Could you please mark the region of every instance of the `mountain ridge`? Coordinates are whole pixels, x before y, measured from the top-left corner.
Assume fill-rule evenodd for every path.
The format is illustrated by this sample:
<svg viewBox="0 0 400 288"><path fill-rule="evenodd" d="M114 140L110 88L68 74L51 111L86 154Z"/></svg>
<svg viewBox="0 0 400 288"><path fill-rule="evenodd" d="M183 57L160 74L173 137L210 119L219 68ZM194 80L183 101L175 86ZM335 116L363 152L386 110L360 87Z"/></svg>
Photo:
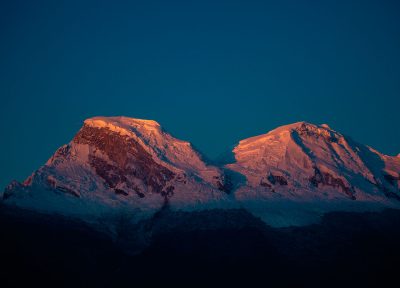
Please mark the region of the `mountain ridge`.
<svg viewBox="0 0 400 288"><path fill-rule="evenodd" d="M302 206L296 204L295 218L302 218L304 208L325 211L353 207L352 201L368 206L394 207L400 199L400 158L382 154L367 146L360 144L332 129L327 124L317 125L303 121L279 127L267 133L241 140L233 149L234 158L230 158L226 165L213 165L205 161L205 157L188 142L176 138L165 131L157 121L120 117L95 117L87 119L70 143L59 148L49 160L22 183L12 182L4 191L3 202L34 209L44 209L68 214L76 212L82 217L115 213L120 210L133 211L138 219L169 205L174 209L187 209L192 210L218 208L222 209L244 207L265 220L271 219L271 214L279 214L280 222L285 218L291 218L285 210L289 203L309 202L314 204Z"/></svg>

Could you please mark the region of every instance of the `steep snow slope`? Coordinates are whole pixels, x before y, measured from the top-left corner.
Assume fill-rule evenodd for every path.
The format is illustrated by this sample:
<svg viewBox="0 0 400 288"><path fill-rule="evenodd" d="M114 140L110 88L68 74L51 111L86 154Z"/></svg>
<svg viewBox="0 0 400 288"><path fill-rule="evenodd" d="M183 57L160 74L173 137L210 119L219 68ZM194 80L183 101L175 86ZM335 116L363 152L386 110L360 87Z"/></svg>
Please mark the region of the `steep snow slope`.
<svg viewBox="0 0 400 288"><path fill-rule="evenodd" d="M177 139L162 130L159 124L154 121L120 117L95 117L85 121L81 129L70 143L58 149L45 165L35 172L23 184L13 183L6 189L4 196L8 202L13 202L18 205L40 207L44 209L51 209L60 210L64 213L70 209L78 210L81 205L83 210L91 213L112 207L124 207L128 209L137 208L142 210L159 208L167 201L172 205L182 206L203 204L224 198L227 194L223 192L223 178L220 169L205 164L198 153L191 147L190 143Z"/></svg>
<svg viewBox="0 0 400 288"><path fill-rule="evenodd" d="M235 162L226 166L246 176L248 188L261 188L266 194L277 195L289 198L344 198L364 200L393 198L400 199L399 187L400 158L383 155L369 147L359 144L324 125L318 126L304 122L300 122L278 128L264 135L258 136L243 140L234 148Z"/></svg>

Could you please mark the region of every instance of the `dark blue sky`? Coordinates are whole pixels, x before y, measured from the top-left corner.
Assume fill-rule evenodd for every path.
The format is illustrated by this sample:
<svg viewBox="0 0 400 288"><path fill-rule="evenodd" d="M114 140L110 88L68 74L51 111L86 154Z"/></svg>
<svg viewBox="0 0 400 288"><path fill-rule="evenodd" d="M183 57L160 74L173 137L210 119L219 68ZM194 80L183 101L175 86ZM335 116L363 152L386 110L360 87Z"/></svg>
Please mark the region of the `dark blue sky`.
<svg viewBox="0 0 400 288"><path fill-rule="evenodd" d="M318 123L325 123L360 142L370 145L387 154L400 153L399 113L400 101L400 1L316 1L158 1L24 1L0 1L0 92L1 98L0 187L15 179L21 180L45 162L58 147L70 140L86 118L98 115L122 115L156 120L175 136L190 141L207 155L214 157L242 138L264 133L278 126L302 120Z"/></svg>

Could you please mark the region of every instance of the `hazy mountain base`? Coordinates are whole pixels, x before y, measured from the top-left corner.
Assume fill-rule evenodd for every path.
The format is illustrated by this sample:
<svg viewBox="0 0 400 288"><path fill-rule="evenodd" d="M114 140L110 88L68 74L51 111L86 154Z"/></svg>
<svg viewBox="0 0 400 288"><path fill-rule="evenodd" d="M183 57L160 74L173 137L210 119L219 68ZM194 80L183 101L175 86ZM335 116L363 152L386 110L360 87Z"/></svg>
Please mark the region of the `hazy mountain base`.
<svg viewBox="0 0 400 288"><path fill-rule="evenodd" d="M358 213L350 212L334 212L323 216L322 223L302 227L272 228L244 210L219 210L192 212L174 212L165 208L149 220L141 222L140 226L121 228L113 239L108 234L97 231L83 222L59 216L40 214L9 207L0 207L0 224L2 228L0 257L2 264L0 275L2 287L40 286L73 287L103 287L204 286L234 286L238 285L272 287L388 287L397 281L397 265L400 258L400 210ZM139 231L149 245L140 254L134 254L127 248L138 239L133 236Z"/></svg>

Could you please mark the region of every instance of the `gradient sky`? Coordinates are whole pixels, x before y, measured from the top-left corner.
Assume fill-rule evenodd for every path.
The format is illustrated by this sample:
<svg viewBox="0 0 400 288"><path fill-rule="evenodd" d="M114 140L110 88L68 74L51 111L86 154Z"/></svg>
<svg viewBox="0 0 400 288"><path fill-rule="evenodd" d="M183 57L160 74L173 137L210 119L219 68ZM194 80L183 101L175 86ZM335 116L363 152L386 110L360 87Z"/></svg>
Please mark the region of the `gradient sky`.
<svg viewBox="0 0 400 288"><path fill-rule="evenodd" d="M83 119L98 115L108 116L119 115L158 120L164 128L175 136L189 141L210 157L215 157L240 139L264 133L278 126L303 120L318 124L327 122L331 127L387 154L400 154L399 108L400 104L400 1L337 1L221 1L215 0L187 1L73 1L19 1L13 0L0 2L0 111L1 123L0 160L0 187L4 186L13 179L22 180L46 161L59 146L68 142L81 126Z"/></svg>

